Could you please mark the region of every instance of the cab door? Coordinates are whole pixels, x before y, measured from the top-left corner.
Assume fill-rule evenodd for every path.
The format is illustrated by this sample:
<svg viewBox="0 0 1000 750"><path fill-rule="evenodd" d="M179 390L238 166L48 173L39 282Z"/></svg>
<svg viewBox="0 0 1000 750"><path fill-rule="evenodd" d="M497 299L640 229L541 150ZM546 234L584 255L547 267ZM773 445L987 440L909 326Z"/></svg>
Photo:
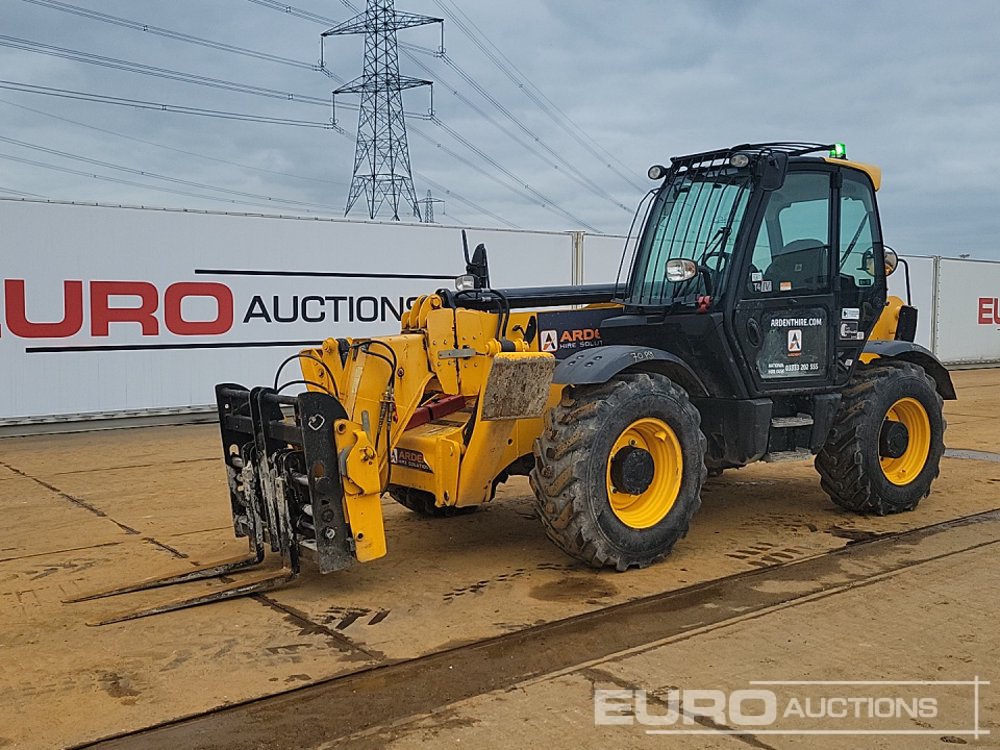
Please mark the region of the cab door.
<svg viewBox="0 0 1000 750"><path fill-rule="evenodd" d="M748 376L748 389L756 395L828 389L834 382L837 369L835 354L837 310L834 295L836 231L835 168L811 167L789 171L781 188L763 195L735 285L736 299L730 324Z"/></svg>

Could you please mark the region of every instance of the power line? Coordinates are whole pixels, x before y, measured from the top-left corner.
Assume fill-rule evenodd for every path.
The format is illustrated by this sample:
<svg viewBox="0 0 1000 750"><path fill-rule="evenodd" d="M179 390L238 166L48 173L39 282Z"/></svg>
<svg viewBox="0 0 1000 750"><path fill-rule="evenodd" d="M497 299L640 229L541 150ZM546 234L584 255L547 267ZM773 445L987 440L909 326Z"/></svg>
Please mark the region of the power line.
<svg viewBox="0 0 1000 750"><path fill-rule="evenodd" d="M280 203L297 206L304 206L318 208L332 211L332 207L314 203L280 198L214 186L209 184L177 178L128 167L76 154L29 143L0 135L0 141L8 144L102 167L135 175L200 189L204 189L235 196Z"/></svg>
<svg viewBox="0 0 1000 750"><path fill-rule="evenodd" d="M244 93L304 103L327 106L327 100L305 95L286 92L151 66L7 36L0 34L0 45L131 72ZM169 112L225 119L332 129L347 135L344 131L331 124L260 116L232 112L158 103L6 81L0 81L0 88L23 92ZM314 21L329 23L331 19L290 8L272 0L250 0L261 5L281 10ZM461 197L456 193L437 184L438 189L446 192L475 210L510 226L515 226L508 221ZM124 181L82 173L87 176L119 182ZM46 4L53 8L55 0L47 0ZM266 53L253 55L266 60ZM182 193L200 198L206 198L197 194ZM429 119L418 115L409 115L418 119ZM224 49L220 42L216 49Z"/></svg>
<svg viewBox="0 0 1000 750"><path fill-rule="evenodd" d="M243 200L229 199L185 191L103 175L91 173L15 156L8 154L0 153L0 159L11 161L63 173L140 188L222 203L267 208L273 210L275 206ZM299 209L307 213L315 213L307 209Z"/></svg>
<svg viewBox="0 0 1000 750"><path fill-rule="evenodd" d="M496 120L462 93L454 86L441 77L439 73L430 73L430 69L411 54L405 53L415 65L438 78L439 82L447 86L450 93L525 149L554 169L562 171L579 184L597 196L608 201L630 214L632 210L623 204L601 187L588 178L567 159L546 144L529 128L525 125L475 81L453 63L447 55L438 55L448 64L454 67L456 71L507 118L551 157L545 156Z"/></svg>
<svg viewBox="0 0 1000 750"><path fill-rule="evenodd" d="M179 149L148 141L65 118L28 107L0 100L7 104L78 125L139 142L183 153L264 172L296 177L300 179L335 184L339 186L344 184L328 180L307 177L255 167ZM445 194L480 214L489 217L510 228L519 229L519 226L474 202L461 194L450 189L415 170L413 171L420 179L436 188L440 192ZM337 130L341 134L353 141L353 136L345 131Z"/></svg>
<svg viewBox="0 0 1000 750"><path fill-rule="evenodd" d="M460 156L456 152L431 138L421 131L411 126L410 130L451 156L508 189L512 189L523 197L528 197L547 209L552 210L592 231L599 231L587 223L567 211L550 199L532 188L523 180L514 175L480 149L436 118L431 119L462 144L487 161L496 169L504 174L517 185L524 187L512 187L481 166ZM334 20L301 9L276 0L250 0L250 2L301 18L319 23L338 23ZM345 1L344 5L354 10L353 4ZM497 106L501 106L493 99Z"/></svg>
<svg viewBox="0 0 1000 750"><path fill-rule="evenodd" d="M329 130L341 130L329 122L308 121L264 116L233 112L159 103L120 97L116 97L51 87L40 86L12 81L0 80L0 89L48 96L124 106L135 108L181 114L201 116L220 119L314 128Z"/></svg>
<svg viewBox="0 0 1000 750"><path fill-rule="evenodd" d="M434 143L433 139L417 129L412 127L413 132L432 142L437 147L441 149L453 157L462 161L488 177L524 196L525 195L539 202L542 207L551 210L593 232L600 231L588 223L563 208L547 196L536 190L501 165L495 160L444 123L435 118L434 122L440 127L482 159L515 183L519 187L513 187L498 179L493 173L474 163L461 157L455 152L439 143Z"/></svg>
<svg viewBox="0 0 1000 750"><path fill-rule="evenodd" d="M412 172L421 180L442 193L476 211L482 215L488 216L512 229L522 229L519 225L513 223L506 219L451 190L416 170Z"/></svg>
<svg viewBox="0 0 1000 750"><path fill-rule="evenodd" d="M247 170L267 174L293 178L300 180L333 185L340 187L347 187L346 183L322 178L311 177L278 170L273 170L171 146L82 122L6 100L0 98L0 103L46 117L108 135L170 151L214 162L238 167Z"/></svg>
<svg viewBox="0 0 1000 750"><path fill-rule="evenodd" d="M127 140L186 155L214 162L238 167L247 170L267 174L293 178L300 180L333 185L340 187L347 187L346 183L322 178L311 177L278 170L273 170L171 146L82 122L0 98L0 103L56 120Z"/></svg>
<svg viewBox="0 0 1000 750"><path fill-rule="evenodd" d="M486 56L507 77L534 103L594 157L604 162L606 167L615 173L635 189L643 189L633 182L634 175L629 175L606 162L607 158L620 162L605 149L601 147L534 85L516 67L496 45L489 41L479 28L456 4L451 12L442 0L433 1L450 19ZM478 32L479 37L461 20L462 18ZM606 156L602 156L599 150L604 152ZM495 54L490 47L496 50Z"/></svg>
<svg viewBox="0 0 1000 750"><path fill-rule="evenodd" d="M277 55L262 52L203 38L84 8L55 0L22 0L25 2L106 23L222 51L238 54L271 62L314 71L319 69L318 65Z"/></svg>
<svg viewBox="0 0 1000 750"><path fill-rule="evenodd" d="M105 67L236 92L314 105L330 106L330 100L317 97L220 79L212 77L186 73L156 66L152 66L32 41L0 34L0 45Z"/></svg>
<svg viewBox="0 0 1000 750"><path fill-rule="evenodd" d="M278 0L249 0L250 2L282 12L289 15L329 26L336 25L339 21L300 9L287 4ZM357 9L348 4L347 7L357 13Z"/></svg>
<svg viewBox="0 0 1000 750"><path fill-rule="evenodd" d="M436 188L440 192L445 193L457 201L467 206L481 215L488 216L502 224L515 229L521 228L519 226L478 204L459 193L445 187L441 184L422 174L415 170L413 171L420 179ZM345 131L341 130L337 130L338 133L353 141L353 136ZM114 131L103 131L122 136L120 137L131 138L122 134L114 133ZM11 88L4 85L5 82L0 82L0 88ZM154 145L161 145L138 139L134 139ZM52 92L28 92L31 93L54 93ZM158 105L151 108L159 110L160 106ZM204 158L214 158L201 155L195 154ZM77 123L89 128L94 126L87 126L81 123ZM317 180L323 182L333 182L326 180ZM303 178L300 179L317 179L315 178ZM124 104L127 102L115 102ZM41 113L39 110L30 110L35 111ZM194 153L192 152L182 152L183 153ZM129 185L134 183L125 183ZM337 185L342 183L333 183ZM66 120L66 118L58 118ZM16 106L23 106L21 105L13 105ZM172 111L170 110L162 110L165 111ZM268 170L260 170L263 171L270 171ZM194 196L197 197L204 197L202 196ZM246 204L249 205L256 205L254 204ZM181 193L186 195L188 193Z"/></svg>
<svg viewBox="0 0 1000 750"><path fill-rule="evenodd" d="M236 82L163 68L46 44L4 35L0 35L0 46L28 51L119 70L241 93L299 103L328 107L332 107L332 101L328 99ZM410 118L428 120L429 116L407 113ZM348 109L358 110L357 105L341 105Z"/></svg>
<svg viewBox="0 0 1000 750"><path fill-rule="evenodd" d="M584 175L569 161L539 139L535 133L518 119L470 75L466 72L453 60L442 52L433 52L417 46L400 43L399 46L411 61L425 71L430 72L427 66L415 59L409 50L432 54L442 59L527 136L531 138L542 148L563 165L570 177L600 197L610 201L615 205L630 214L632 210L613 197L605 190ZM337 23L331 19L285 4L277 0L250 0L251 2L318 23ZM493 124L531 153L545 160L536 150L513 135L462 94L452 84L447 84L453 95ZM355 13L359 12L357 7L348 0L342 0L343 5ZM557 166L548 161L547 163L558 170Z"/></svg>
<svg viewBox="0 0 1000 750"><path fill-rule="evenodd" d="M30 192L19 190L4 186L0 186L0 193L12 194L13 195L46 199L46 196Z"/></svg>

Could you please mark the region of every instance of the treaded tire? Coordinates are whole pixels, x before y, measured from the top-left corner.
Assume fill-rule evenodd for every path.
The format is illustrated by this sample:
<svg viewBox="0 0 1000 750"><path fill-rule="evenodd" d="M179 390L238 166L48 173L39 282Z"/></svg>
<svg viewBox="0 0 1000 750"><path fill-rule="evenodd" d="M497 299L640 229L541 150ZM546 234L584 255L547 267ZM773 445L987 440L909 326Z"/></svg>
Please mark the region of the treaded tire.
<svg viewBox="0 0 1000 750"><path fill-rule="evenodd" d="M842 401L826 443L816 457L815 466L821 477L821 487L838 506L857 513L883 515L912 510L930 491L931 485L939 473L940 460L944 452L943 437L946 425L943 415L943 401L936 389L934 380L919 366L901 361L878 360L867 366L859 365L843 394ZM888 410L899 400L908 397L917 400L927 413L931 427L930 444L926 461L918 475L906 485L895 485L887 479L881 467L879 452L879 435Z"/></svg>
<svg viewBox="0 0 1000 750"><path fill-rule="evenodd" d="M460 507L450 506L440 507L435 505L435 498L432 493L412 488L392 484L387 490L391 498L401 505L414 512L427 517L438 518L443 518L469 514L477 511L480 506L466 506Z"/></svg>
<svg viewBox="0 0 1000 750"><path fill-rule="evenodd" d="M684 390L662 375L639 373L619 376L605 384L567 388L560 403L546 413L544 429L534 445L535 467L529 476L536 499L536 507L548 537L566 553L594 567L613 567L622 572L632 567L645 567L665 557L687 532L692 517L701 505L700 491L707 474L704 461L706 440L700 429L700 415ZM670 426L680 443L683 463L679 494L666 516L650 528L638 529L624 524L613 511L608 496L606 475L609 455L618 436L637 419L656 417Z"/></svg>

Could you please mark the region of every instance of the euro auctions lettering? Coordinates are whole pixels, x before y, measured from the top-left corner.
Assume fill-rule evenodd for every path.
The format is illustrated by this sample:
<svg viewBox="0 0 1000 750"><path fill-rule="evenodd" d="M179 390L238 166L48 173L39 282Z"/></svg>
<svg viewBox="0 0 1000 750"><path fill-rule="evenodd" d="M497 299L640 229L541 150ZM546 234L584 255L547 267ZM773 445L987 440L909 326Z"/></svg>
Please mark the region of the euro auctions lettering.
<svg viewBox="0 0 1000 750"><path fill-rule="evenodd" d="M978 299L978 323L981 325L1000 325L1000 298L994 297L982 297Z"/></svg>
<svg viewBox="0 0 1000 750"><path fill-rule="evenodd" d="M858 735L901 735L966 736L975 741L991 733L984 727L980 701L983 689L991 684L976 677L971 680L768 680L750 681L747 688L729 690L665 688L653 691L638 689L594 689L594 725L634 727L649 735Z"/></svg>
<svg viewBox="0 0 1000 750"><path fill-rule="evenodd" d="M30 283L23 279L4 279L2 286L3 295L1 337L8 335L24 339L63 339L81 335L96 338L110 337L119 332L151 337L169 334L176 336L223 336L238 326L256 327L298 323L374 323L400 320L401 314L412 304L414 297L395 295L311 294L263 294L235 292L229 284L215 281L179 281L163 285L134 280L65 280L60 282Z"/></svg>

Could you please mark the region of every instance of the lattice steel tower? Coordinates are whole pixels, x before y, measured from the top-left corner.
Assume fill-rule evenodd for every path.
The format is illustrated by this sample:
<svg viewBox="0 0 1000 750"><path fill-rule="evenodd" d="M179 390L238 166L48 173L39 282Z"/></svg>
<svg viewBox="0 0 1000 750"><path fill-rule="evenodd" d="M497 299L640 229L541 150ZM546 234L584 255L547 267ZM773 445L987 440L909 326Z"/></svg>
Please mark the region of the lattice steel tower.
<svg viewBox="0 0 1000 750"><path fill-rule="evenodd" d="M374 219L384 204L389 203L393 219L398 221L400 200L405 199L419 219L420 214L412 179L401 91L408 89L433 85L431 81L403 76L399 74L397 30L441 22L443 36L443 19L394 10L394 0L367 0L365 12L324 32L321 37L361 33L365 34L364 67L362 75L335 90L332 95L353 93L361 94L354 169L345 215L349 213L363 192L369 206L369 218Z"/></svg>

